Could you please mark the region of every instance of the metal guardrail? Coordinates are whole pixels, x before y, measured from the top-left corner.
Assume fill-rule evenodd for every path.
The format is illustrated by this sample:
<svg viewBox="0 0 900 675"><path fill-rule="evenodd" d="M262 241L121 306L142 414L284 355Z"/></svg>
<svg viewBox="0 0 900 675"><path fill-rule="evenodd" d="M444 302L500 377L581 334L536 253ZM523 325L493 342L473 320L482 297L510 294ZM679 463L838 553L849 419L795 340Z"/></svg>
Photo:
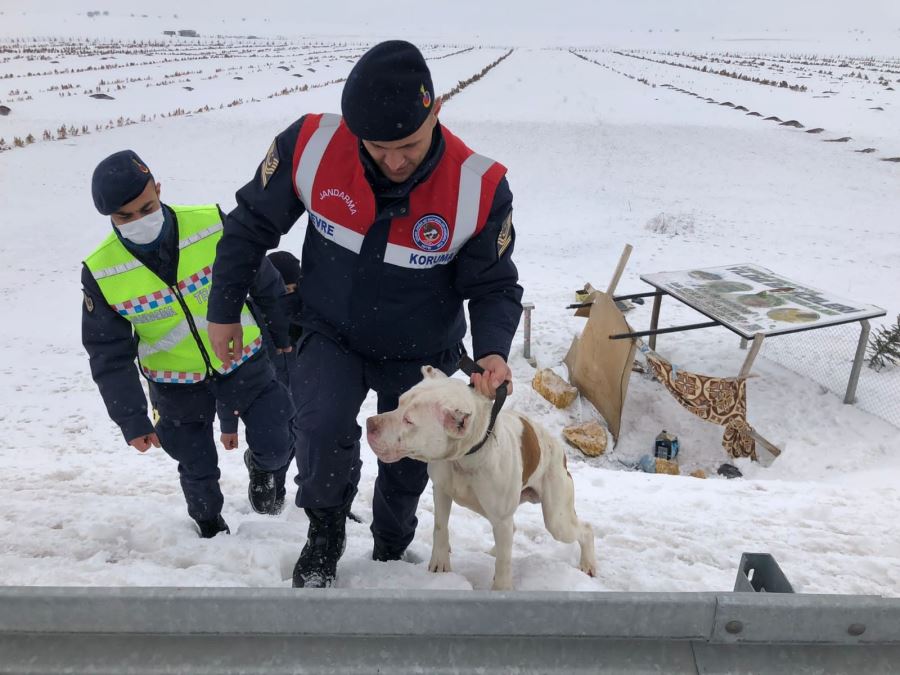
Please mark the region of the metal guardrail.
<svg viewBox="0 0 900 675"><path fill-rule="evenodd" d="M167 673L501 673L756 673L849 673L870 675L900 672L900 600L866 596L831 596L766 593L615 593L313 590L230 588L88 588L0 587L0 673L80 673L129 675Z"/></svg>

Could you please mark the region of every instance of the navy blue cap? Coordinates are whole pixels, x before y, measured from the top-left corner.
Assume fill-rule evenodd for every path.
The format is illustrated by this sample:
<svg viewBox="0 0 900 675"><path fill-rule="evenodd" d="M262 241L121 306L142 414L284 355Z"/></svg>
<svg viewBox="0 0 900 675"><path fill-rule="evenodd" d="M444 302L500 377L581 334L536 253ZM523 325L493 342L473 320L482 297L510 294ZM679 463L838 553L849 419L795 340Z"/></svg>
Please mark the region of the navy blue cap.
<svg viewBox="0 0 900 675"><path fill-rule="evenodd" d="M360 58L351 71L344 86L341 101L342 114L347 125L353 134L362 139L372 141L396 141L413 134L425 121L433 106L435 96L430 72L420 51L408 41L393 40L381 43L373 47Z"/></svg>
<svg viewBox="0 0 900 675"><path fill-rule="evenodd" d="M99 163L93 172L92 181L92 195L97 210L104 215L110 215L127 203L138 197L153 177L149 169L133 150L123 150L110 155Z"/></svg>
<svg viewBox="0 0 900 675"><path fill-rule="evenodd" d="M276 251L266 256L281 275L285 284L295 284L299 283L301 276L301 267L300 262L292 253L285 251Z"/></svg>

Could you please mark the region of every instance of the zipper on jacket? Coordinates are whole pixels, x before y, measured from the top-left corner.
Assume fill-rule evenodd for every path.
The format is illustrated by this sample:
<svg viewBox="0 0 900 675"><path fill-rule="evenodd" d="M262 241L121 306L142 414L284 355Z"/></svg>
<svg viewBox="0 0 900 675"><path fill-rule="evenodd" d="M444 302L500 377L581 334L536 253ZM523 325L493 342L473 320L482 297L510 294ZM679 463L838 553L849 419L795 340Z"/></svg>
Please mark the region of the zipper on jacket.
<svg viewBox="0 0 900 675"><path fill-rule="evenodd" d="M208 353L206 351L192 315L176 285L169 287L177 298L183 310L193 336L205 363L207 371L206 373L207 377L213 377L216 372L212 367Z"/></svg>

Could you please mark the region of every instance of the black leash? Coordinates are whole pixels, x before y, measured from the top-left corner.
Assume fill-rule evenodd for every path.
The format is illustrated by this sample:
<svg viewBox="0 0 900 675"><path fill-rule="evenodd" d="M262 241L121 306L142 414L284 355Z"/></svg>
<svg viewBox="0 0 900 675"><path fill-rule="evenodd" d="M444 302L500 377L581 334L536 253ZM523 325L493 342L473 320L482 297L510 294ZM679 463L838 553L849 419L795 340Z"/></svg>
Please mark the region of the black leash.
<svg viewBox="0 0 900 675"><path fill-rule="evenodd" d="M473 454L482 448L487 441L491 437L496 420L504 404L508 394L508 383L504 381L496 390L495 397L491 411L489 424L483 439L466 453L466 456ZM484 374L484 369L472 360L467 354L463 354L460 359L458 366L461 371L470 376L474 373ZM469 386L474 387L471 383Z"/></svg>

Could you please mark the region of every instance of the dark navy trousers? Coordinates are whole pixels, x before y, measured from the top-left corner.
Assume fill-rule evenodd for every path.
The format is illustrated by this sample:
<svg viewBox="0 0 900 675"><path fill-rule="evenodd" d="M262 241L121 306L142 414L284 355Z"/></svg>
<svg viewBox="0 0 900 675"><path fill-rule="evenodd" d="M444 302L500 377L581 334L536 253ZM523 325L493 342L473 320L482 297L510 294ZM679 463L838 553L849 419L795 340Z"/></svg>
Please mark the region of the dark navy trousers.
<svg viewBox="0 0 900 675"><path fill-rule="evenodd" d="M220 473L213 426L217 399L225 409L236 412L245 425L247 442L256 466L267 471L284 471L289 463L292 449L290 422L294 409L289 392L277 379L270 360L261 352L227 376L217 376L197 384L170 384L150 383L150 400L159 415L156 431L164 451L176 460L189 515L197 521L215 518L223 507L223 496L219 486Z"/></svg>
<svg viewBox="0 0 900 675"><path fill-rule="evenodd" d="M297 412L294 421L295 448L298 471L296 505L303 508L325 509L349 505L355 495L360 477L360 441L362 430L356 419L369 389L377 393L377 409L380 414L397 408L399 396L422 379L421 367L429 364L451 375L456 369L462 349L454 348L425 359L408 361L367 359L319 333L307 333L298 341L295 367L291 374L291 387ZM406 458L396 463L386 464L379 461L374 493L372 531L376 541L391 550L403 550L412 540L417 525L416 510L419 498L428 482L426 463Z"/></svg>

